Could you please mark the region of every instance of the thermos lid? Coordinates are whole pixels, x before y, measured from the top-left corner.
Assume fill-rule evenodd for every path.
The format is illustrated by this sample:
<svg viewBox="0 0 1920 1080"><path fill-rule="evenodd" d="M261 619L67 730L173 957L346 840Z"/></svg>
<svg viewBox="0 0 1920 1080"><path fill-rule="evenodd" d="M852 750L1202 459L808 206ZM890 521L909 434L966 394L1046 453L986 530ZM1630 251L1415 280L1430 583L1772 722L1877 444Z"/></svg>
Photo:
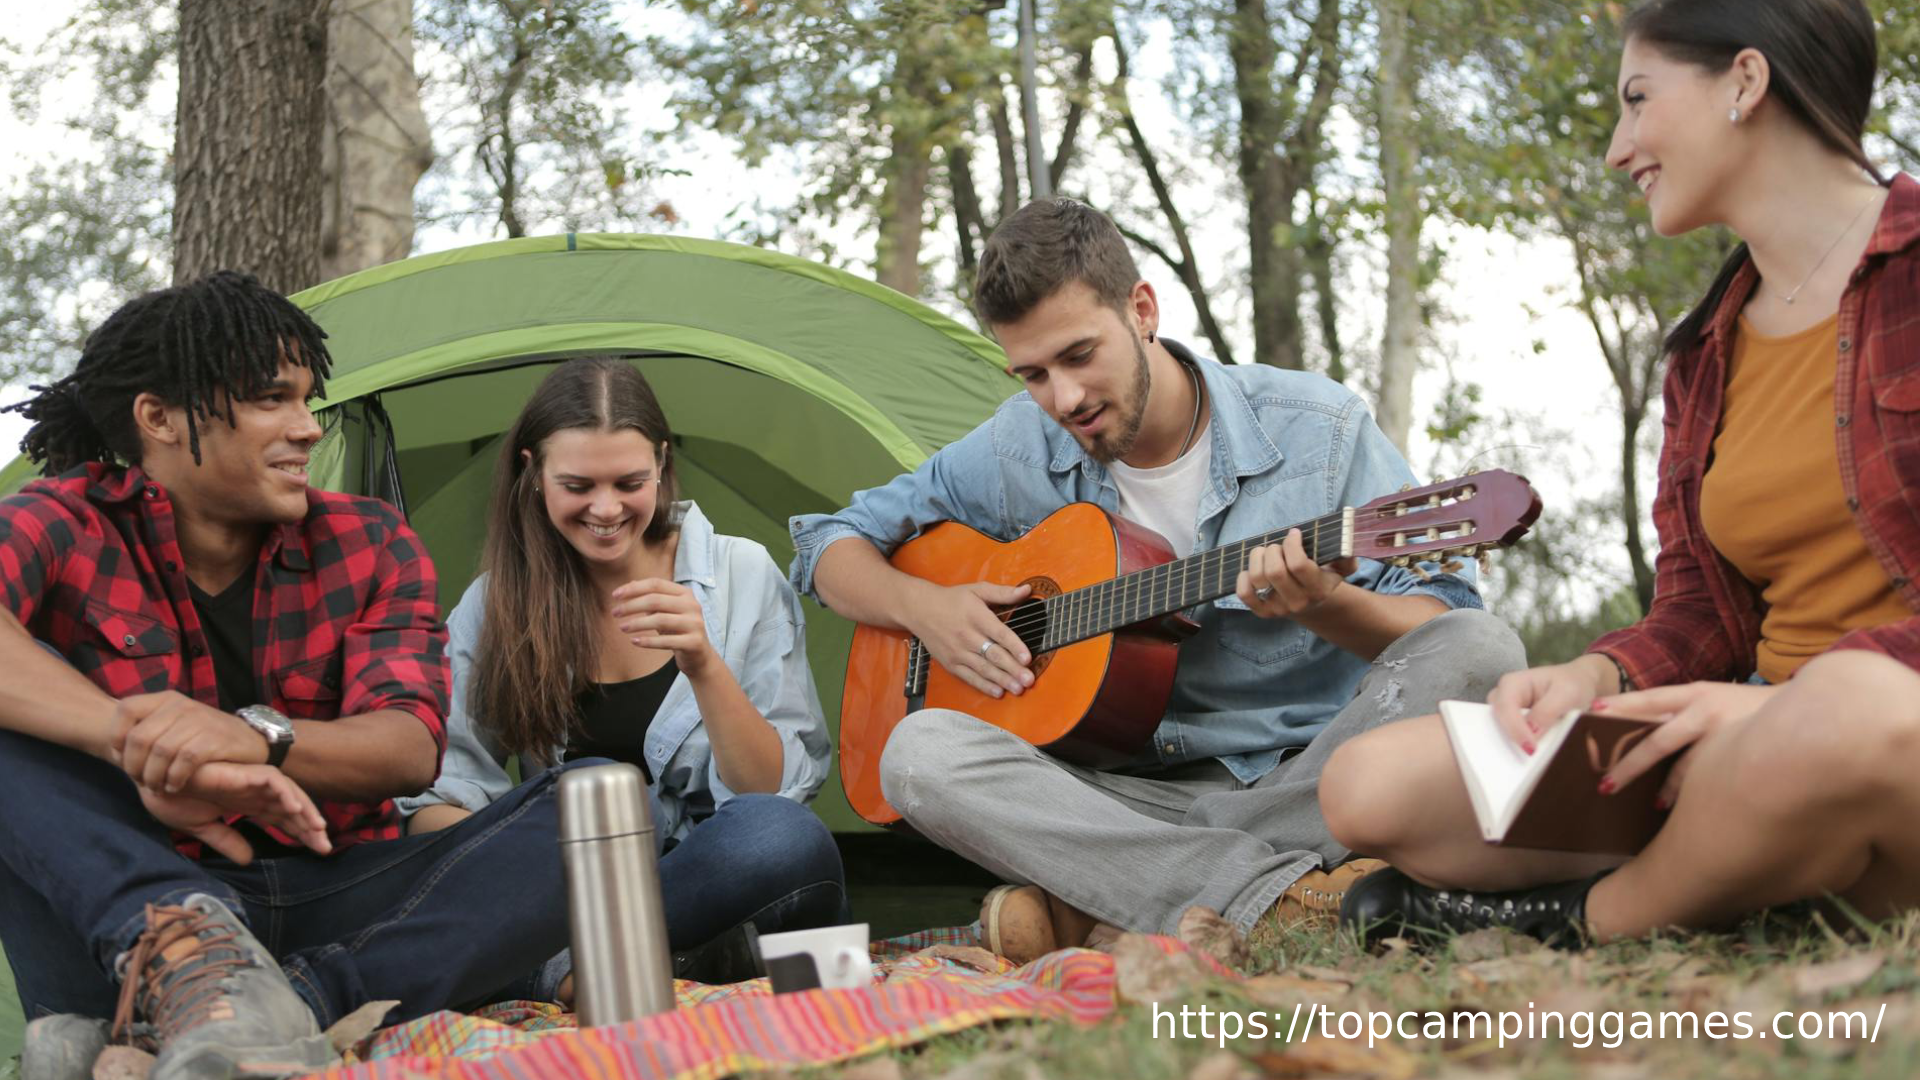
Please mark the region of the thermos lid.
<svg viewBox="0 0 1920 1080"><path fill-rule="evenodd" d="M640 833L651 834L654 828L651 813L651 797L641 769L630 764L617 763L566 770L557 783L561 842L598 839Z"/></svg>

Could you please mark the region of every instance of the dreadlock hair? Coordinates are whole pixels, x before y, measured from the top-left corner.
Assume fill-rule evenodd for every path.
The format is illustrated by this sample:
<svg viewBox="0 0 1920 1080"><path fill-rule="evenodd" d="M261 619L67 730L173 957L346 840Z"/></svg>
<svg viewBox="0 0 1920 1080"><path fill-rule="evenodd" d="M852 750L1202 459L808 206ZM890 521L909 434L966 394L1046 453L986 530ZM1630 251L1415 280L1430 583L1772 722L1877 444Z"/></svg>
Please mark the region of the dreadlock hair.
<svg viewBox="0 0 1920 1080"><path fill-rule="evenodd" d="M191 452L200 463L198 421L219 417L234 425L233 402L257 397L277 378L283 360L306 366L312 373L314 394L322 394L331 367L322 329L302 310L246 273L218 271L188 283L144 294L119 308L87 338L74 372L48 385L32 386L37 395L0 411L17 411L32 423L19 446L49 477L88 462L139 464L142 448L131 405L142 392L186 410Z"/></svg>

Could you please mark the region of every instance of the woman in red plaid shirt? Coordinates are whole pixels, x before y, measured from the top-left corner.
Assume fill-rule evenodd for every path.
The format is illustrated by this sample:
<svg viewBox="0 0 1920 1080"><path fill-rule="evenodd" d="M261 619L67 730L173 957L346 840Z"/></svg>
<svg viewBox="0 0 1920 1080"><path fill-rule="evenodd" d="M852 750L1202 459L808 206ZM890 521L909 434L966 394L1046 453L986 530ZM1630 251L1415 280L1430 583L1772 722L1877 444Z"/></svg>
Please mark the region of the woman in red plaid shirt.
<svg viewBox="0 0 1920 1080"><path fill-rule="evenodd" d="M1704 300L1671 335L1656 520L1662 540L1653 608L1640 623L1601 638L1577 661L1510 674L1488 699L1505 733L1528 754L1544 729L1582 707L1664 721L1598 781L1602 796L1622 789L1660 760L1679 755L1658 800L1671 814L1654 840L1633 859L1487 846L1437 716L1390 725L1343 745L1322 774L1321 803L1333 834L1353 849L1392 863L1348 892L1342 919L1375 933L1505 926L1562 944L1640 936L1664 927L1715 927L1764 906L1831 896L1875 920L1920 904L1920 672L1920 215L1920 185L1904 174L1885 181L1861 148L1877 66L1874 23L1860 0L1652 0L1629 14L1619 80L1621 115L1607 159L1638 185L1663 236L1721 223L1744 238Z"/></svg>

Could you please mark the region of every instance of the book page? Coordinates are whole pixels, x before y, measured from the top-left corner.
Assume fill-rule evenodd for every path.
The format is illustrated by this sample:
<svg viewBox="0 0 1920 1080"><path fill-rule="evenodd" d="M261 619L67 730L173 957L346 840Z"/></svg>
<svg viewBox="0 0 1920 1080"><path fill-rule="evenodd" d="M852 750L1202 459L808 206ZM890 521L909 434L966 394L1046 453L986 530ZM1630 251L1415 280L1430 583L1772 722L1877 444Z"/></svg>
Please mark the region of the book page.
<svg viewBox="0 0 1920 1080"><path fill-rule="evenodd" d="M1530 786L1538 759L1529 757L1508 739L1495 720L1491 707L1481 703L1448 700L1439 703L1442 718L1480 821L1482 833L1489 840L1498 840L1513 811Z"/></svg>

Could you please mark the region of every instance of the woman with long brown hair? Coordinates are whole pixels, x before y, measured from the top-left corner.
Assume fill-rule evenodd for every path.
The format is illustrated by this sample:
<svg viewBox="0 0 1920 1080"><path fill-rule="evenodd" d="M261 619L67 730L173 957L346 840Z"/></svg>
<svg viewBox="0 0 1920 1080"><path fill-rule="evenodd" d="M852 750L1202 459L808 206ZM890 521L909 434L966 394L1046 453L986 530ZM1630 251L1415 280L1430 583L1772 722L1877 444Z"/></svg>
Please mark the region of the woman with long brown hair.
<svg viewBox="0 0 1920 1080"><path fill-rule="evenodd" d="M1903 174L1886 181L1862 149L1877 65L1874 23L1860 0L1651 0L1629 14L1619 79L1621 115L1607 159L1636 183L1662 236L1722 223L1743 239L1700 305L1670 335L1656 518L1661 538L1656 595L1645 619L1596 641L1581 659L1508 675L1488 698L1498 722L1524 753L1568 712L1589 707L1663 722L1597 781L1602 796L1622 789L1660 760L1678 755L1660 800L1671 812L1657 836L1631 860L1486 846L1436 716L1383 727L1346 743L1326 766L1319 798L1331 831L1346 846L1393 863L1350 889L1342 918L1368 930L1462 930L1497 924L1563 943L1636 937L1664 927L1712 927L1771 904L1829 896L1876 920L1920 903L1920 615L1920 183Z"/></svg>
<svg viewBox="0 0 1920 1080"><path fill-rule="evenodd" d="M751 540L718 534L693 502L675 502L674 440L657 400L641 374L625 360L595 357L565 361L540 384L503 440L480 573L449 618L454 698L446 760L434 789L401 804L413 833L443 828L509 791L506 757L518 755L523 776L573 760L610 759L640 766L653 791L666 921L679 975L713 983L753 974L744 926L764 932L833 924L846 910L842 867L828 829L805 805L825 780L831 748L806 655L803 615L795 595L765 549ZM563 955L547 972L553 990L569 965Z"/></svg>

